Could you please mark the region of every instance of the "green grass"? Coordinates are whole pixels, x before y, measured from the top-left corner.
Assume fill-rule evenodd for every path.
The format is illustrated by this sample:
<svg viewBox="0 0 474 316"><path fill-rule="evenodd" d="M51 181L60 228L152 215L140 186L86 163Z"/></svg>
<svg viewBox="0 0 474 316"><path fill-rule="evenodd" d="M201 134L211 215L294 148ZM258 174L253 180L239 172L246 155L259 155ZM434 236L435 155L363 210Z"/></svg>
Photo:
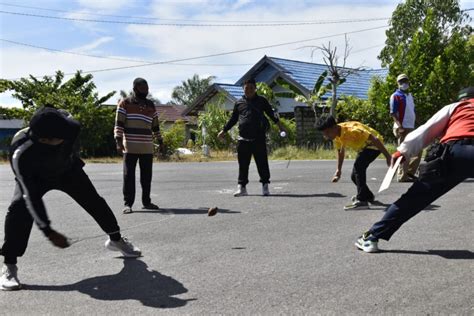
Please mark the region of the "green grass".
<svg viewBox="0 0 474 316"><path fill-rule="evenodd" d="M336 149L329 149L319 148L313 149L301 148L294 146L285 146L287 147L278 148L272 151L269 156L269 160L286 160L290 159L295 160L308 160L331 159L337 159ZM162 162L200 162L223 161L232 161L236 160L236 153L228 150L217 151L212 149L210 152L210 157L205 157L199 152L192 155L179 155L175 154L165 160L159 160ZM88 163L122 163L122 157L118 156L114 157L107 157L87 158L83 159ZM346 159L355 159L357 152L350 150L346 150ZM390 153L396 152L396 145L390 144L385 144ZM0 164L8 163L7 157L0 157ZM383 155L379 155L379 159L383 159Z"/></svg>
<svg viewBox="0 0 474 316"><path fill-rule="evenodd" d="M290 159L295 160L307 160L330 159L337 159L337 154L335 149L329 149L319 148L313 149L299 148L295 146L289 146L276 149L270 154L269 159L272 160L286 160ZM354 159L358 153L353 150L347 149L345 157L347 159ZM391 144L387 144L386 146L389 152L392 153L396 150L396 146ZM379 159L384 159L383 155L379 155Z"/></svg>

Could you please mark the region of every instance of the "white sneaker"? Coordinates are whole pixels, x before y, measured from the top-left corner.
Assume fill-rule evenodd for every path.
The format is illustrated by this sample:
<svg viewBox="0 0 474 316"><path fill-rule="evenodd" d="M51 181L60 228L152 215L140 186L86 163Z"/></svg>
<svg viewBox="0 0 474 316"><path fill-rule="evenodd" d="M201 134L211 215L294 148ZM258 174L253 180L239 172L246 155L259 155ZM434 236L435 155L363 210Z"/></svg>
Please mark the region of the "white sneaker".
<svg viewBox="0 0 474 316"><path fill-rule="evenodd" d="M240 184L239 183L237 191L234 193L234 197L245 196L249 195L248 194L245 186L244 186Z"/></svg>
<svg viewBox="0 0 474 316"><path fill-rule="evenodd" d="M372 235L367 232L364 232L357 240L355 244L355 246L359 249L365 251L363 252L372 253L377 252L379 251L378 244L378 239Z"/></svg>
<svg viewBox="0 0 474 316"><path fill-rule="evenodd" d="M269 196L270 194L269 187L268 183L266 183L262 185L262 195L265 196Z"/></svg>
<svg viewBox="0 0 474 316"><path fill-rule="evenodd" d="M105 247L109 250L114 251L120 251L123 255L125 257L140 257L141 255L141 250L133 245L133 244L124 237L123 237L118 241L114 241L109 238L105 243Z"/></svg>
<svg viewBox="0 0 474 316"><path fill-rule="evenodd" d="M17 290L21 289L21 285L18 279L17 274L18 269L16 265L14 264L5 264L2 268L2 275L0 278L0 289L3 290L8 291Z"/></svg>

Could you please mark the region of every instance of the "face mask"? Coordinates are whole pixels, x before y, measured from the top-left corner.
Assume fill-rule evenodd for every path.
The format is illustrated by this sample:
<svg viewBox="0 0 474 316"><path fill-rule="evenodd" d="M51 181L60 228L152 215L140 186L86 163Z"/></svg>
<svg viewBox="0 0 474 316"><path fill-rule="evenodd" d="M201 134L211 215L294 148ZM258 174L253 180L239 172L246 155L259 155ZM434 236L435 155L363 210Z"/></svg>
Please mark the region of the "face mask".
<svg viewBox="0 0 474 316"><path fill-rule="evenodd" d="M403 91L407 91L409 87L409 84L407 83L401 83L403 84L399 84L399 88Z"/></svg>

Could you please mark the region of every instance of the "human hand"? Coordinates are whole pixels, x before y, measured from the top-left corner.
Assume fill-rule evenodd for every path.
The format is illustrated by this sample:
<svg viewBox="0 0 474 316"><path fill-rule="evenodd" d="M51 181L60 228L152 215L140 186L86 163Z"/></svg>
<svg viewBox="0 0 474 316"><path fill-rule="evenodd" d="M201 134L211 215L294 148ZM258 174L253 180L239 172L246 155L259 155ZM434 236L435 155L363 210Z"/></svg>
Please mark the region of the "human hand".
<svg viewBox="0 0 474 316"><path fill-rule="evenodd" d="M63 235L53 230L47 236L50 241L57 247L62 248L66 248L70 246L70 244L66 236Z"/></svg>
<svg viewBox="0 0 474 316"><path fill-rule="evenodd" d="M218 136L219 139L224 139L226 132L222 131L220 131L217 136Z"/></svg>
<svg viewBox="0 0 474 316"><path fill-rule="evenodd" d="M332 179L332 182L335 183L339 181L341 175L341 171L339 170L337 170Z"/></svg>
<svg viewBox="0 0 474 316"><path fill-rule="evenodd" d="M406 159L404 155L398 151L397 151L391 155L390 164L388 164L388 157L387 159L387 163L388 165L393 167L395 163L399 157L403 157L402 158L401 162L404 162Z"/></svg>
<svg viewBox="0 0 474 316"><path fill-rule="evenodd" d="M123 143L122 138L116 138L116 147L117 151L121 156L125 150Z"/></svg>

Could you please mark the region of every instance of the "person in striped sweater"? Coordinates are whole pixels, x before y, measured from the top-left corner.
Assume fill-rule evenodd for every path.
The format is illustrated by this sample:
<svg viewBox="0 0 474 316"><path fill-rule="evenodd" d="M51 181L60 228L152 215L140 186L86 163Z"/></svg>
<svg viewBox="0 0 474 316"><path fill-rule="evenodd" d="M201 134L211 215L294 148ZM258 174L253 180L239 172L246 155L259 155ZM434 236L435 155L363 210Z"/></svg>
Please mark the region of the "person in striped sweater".
<svg viewBox="0 0 474 316"><path fill-rule="evenodd" d="M142 199L143 209L159 209L159 207L151 202L150 194L151 188L154 143L153 138L155 138L162 147L162 140L159 127L159 118L153 102L147 98L149 88L146 80L142 78L136 78L133 82L133 94L130 96L121 100L117 107L114 134L119 154L123 154L123 161L124 181L123 185L124 203L123 213L133 213L132 207L135 199L135 172L138 161L140 168L140 181L142 189Z"/></svg>

